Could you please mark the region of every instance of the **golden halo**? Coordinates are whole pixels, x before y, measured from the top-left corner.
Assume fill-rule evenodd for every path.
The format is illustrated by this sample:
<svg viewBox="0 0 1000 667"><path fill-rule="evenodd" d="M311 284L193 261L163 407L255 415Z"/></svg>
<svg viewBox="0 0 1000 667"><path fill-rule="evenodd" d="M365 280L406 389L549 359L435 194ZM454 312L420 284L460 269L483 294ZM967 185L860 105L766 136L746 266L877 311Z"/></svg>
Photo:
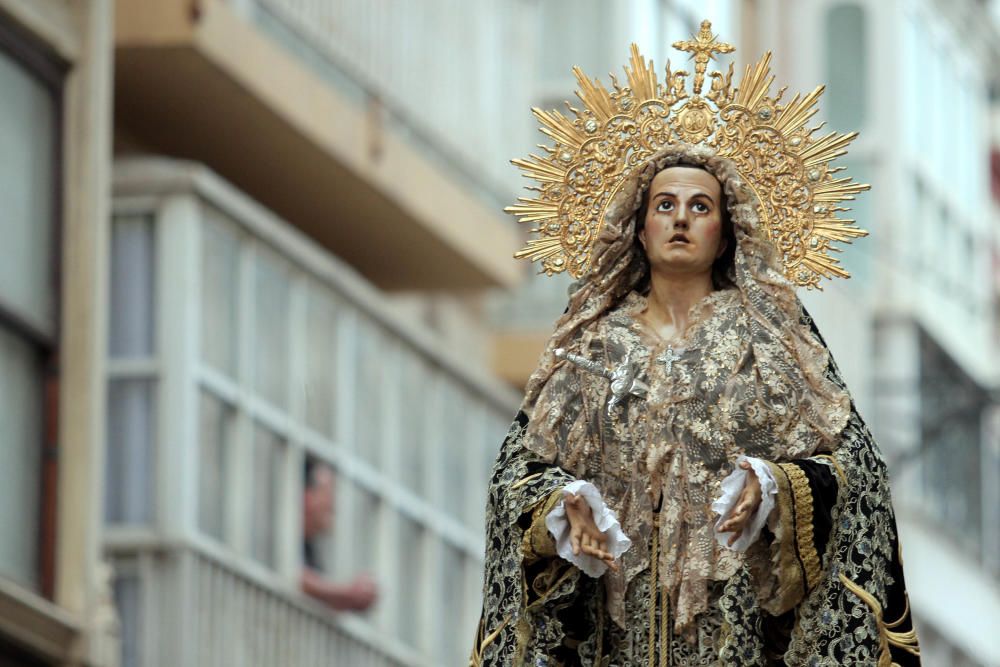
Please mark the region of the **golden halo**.
<svg viewBox="0 0 1000 667"><path fill-rule="evenodd" d="M574 68L583 109L570 108L572 119L557 111L532 110L553 145L540 147L547 153L512 162L538 184L535 196L519 198L520 204L506 208L523 222L538 223L531 231L538 235L514 256L541 262L542 271L550 275L567 271L576 279L586 275L590 267L593 248L611 198L636 167L665 146L680 142L708 147L719 156L732 160L743 179L759 197L761 222L783 257L785 275L795 285L818 288L820 279L850 276L829 253L840 249L830 244L868 235L851 220L836 217L848 209L838 205L870 187L837 175L843 168L832 168L830 162L843 155L857 133L814 136L821 127L806 128L807 121L817 112L822 86L782 104L784 87L771 97L770 51L754 65L748 65L738 86L732 85L733 65L726 74L710 72L710 90L702 95L708 62L718 53L731 53L735 47L717 40L707 19L693 39L673 43L675 49L691 53L696 66L690 94L687 89L689 73L666 66L665 80L658 81L652 62L644 59L633 43L629 65L625 66L626 86L611 75L612 90Z"/></svg>

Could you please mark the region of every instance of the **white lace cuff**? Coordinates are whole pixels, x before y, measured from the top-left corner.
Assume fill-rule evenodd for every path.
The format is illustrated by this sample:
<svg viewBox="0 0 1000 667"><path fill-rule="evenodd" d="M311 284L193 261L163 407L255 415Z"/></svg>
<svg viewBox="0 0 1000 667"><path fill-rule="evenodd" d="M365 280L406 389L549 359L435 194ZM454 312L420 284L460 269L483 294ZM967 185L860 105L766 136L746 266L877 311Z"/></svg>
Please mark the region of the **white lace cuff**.
<svg viewBox="0 0 1000 667"><path fill-rule="evenodd" d="M576 480L564 486L563 495L576 494L584 497L591 509L597 526L607 539L607 551L617 560L631 545L631 541L624 533L615 514L604 502L600 493L592 483L584 480ZM595 557L581 553L577 555L573 553L570 541L570 525L566 514L565 503L561 500L549 513L545 519L546 526L555 539L558 554L578 567L589 576L596 578L604 574L608 567L606 563Z"/></svg>
<svg viewBox="0 0 1000 667"><path fill-rule="evenodd" d="M761 531L775 505L775 498L777 494L777 484L768 466L763 460L744 456L737 458L735 470L722 481L722 495L712 503L712 510L721 516L715 524L715 536L720 545L738 551L744 551L758 538ZM739 538L731 546L727 543L733 532L720 532L719 527L729 518L744 487L748 472L739 466L744 460L749 462L761 485L762 497L760 505Z"/></svg>

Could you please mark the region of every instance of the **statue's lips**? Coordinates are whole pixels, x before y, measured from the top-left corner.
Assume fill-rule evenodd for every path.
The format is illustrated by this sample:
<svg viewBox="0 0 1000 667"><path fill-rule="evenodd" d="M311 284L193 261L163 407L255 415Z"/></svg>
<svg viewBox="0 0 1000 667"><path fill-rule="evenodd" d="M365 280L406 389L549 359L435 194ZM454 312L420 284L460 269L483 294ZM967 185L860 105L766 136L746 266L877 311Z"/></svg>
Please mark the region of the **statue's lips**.
<svg viewBox="0 0 1000 667"><path fill-rule="evenodd" d="M679 244L687 244L691 242L682 234L676 234L668 241L668 245Z"/></svg>

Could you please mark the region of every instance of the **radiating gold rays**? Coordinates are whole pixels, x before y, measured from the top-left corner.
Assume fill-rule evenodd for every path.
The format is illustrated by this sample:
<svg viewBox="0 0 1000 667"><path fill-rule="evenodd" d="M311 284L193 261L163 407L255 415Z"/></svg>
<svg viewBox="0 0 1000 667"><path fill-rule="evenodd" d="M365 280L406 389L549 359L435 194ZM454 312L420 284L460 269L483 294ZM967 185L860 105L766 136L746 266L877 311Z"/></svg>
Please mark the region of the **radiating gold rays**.
<svg viewBox="0 0 1000 667"><path fill-rule="evenodd" d="M572 118L559 111L532 109L551 145L542 147L545 154L512 161L535 183L536 196L519 198L519 204L506 208L523 222L536 223L534 238L514 256L538 261L548 275L567 271L577 279L589 270L591 253L612 196L645 160L666 145L679 142L705 144L721 156L730 158L755 192L768 194L759 205L760 217L775 244L784 252L786 276L799 286L818 287L820 278L845 277L849 275L829 253L841 250L833 243L847 243L868 233L836 214L849 210L839 205L869 187L835 175L841 171L830 163L843 155L856 134L829 133L814 137L823 126L807 128L807 123L816 115L823 86L781 103L785 88L771 95L770 52L745 69L738 86L733 86L733 65L725 72L707 72L711 89L702 95L708 63L717 54L734 50L711 34L711 24L704 21L697 36L673 46L691 52L696 65L694 86L688 92L688 72L666 66L664 79L659 81L652 61L644 59L633 43L623 85L612 75L610 88L574 67L582 108L568 107Z"/></svg>

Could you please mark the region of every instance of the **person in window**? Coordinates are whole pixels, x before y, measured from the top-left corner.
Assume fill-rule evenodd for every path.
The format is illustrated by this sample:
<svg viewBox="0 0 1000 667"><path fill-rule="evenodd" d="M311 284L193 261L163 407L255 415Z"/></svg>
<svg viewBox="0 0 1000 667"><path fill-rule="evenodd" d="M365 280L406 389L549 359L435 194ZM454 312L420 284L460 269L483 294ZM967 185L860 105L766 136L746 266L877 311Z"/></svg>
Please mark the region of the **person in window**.
<svg viewBox="0 0 1000 667"><path fill-rule="evenodd" d="M579 264L566 311L557 322L493 469L488 498L483 609L470 665L538 665L918 665L919 649L911 624L885 465L819 332L796 296L789 273L808 282L802 257L828 267L806 251L830 240L820 232L838 224L827 207L858 190L825 171L846 140L814 138L801 126L812 114L800 97L781 108L767 93L766 57L736 89L722 74L712 76L711 93L700 96L709 49L716 44L706 22L696 40L676 44L695 52L695 90L687 94L680 71L663 87L634 48L626 86L607 91L579 73L584 108L575 121L537 112L557 146L520 164L541 183L538 196L513 209L552 235L528 247L550 272ZM779 247L771 230L793 229Z"/></svg>
<svg viewBox="0 0 1000 667"><path fill-rule="evenodd" d="M329 533L332 526L334 511L334 496L335 475L331 466L312 458L306 458L303 503L303 566L300 585L303 592L321 601L331 608L340 611L366 611L377 601L377 587L368 573L359 573L349 584L331 582L325 575L316 540Z"/></svg>

